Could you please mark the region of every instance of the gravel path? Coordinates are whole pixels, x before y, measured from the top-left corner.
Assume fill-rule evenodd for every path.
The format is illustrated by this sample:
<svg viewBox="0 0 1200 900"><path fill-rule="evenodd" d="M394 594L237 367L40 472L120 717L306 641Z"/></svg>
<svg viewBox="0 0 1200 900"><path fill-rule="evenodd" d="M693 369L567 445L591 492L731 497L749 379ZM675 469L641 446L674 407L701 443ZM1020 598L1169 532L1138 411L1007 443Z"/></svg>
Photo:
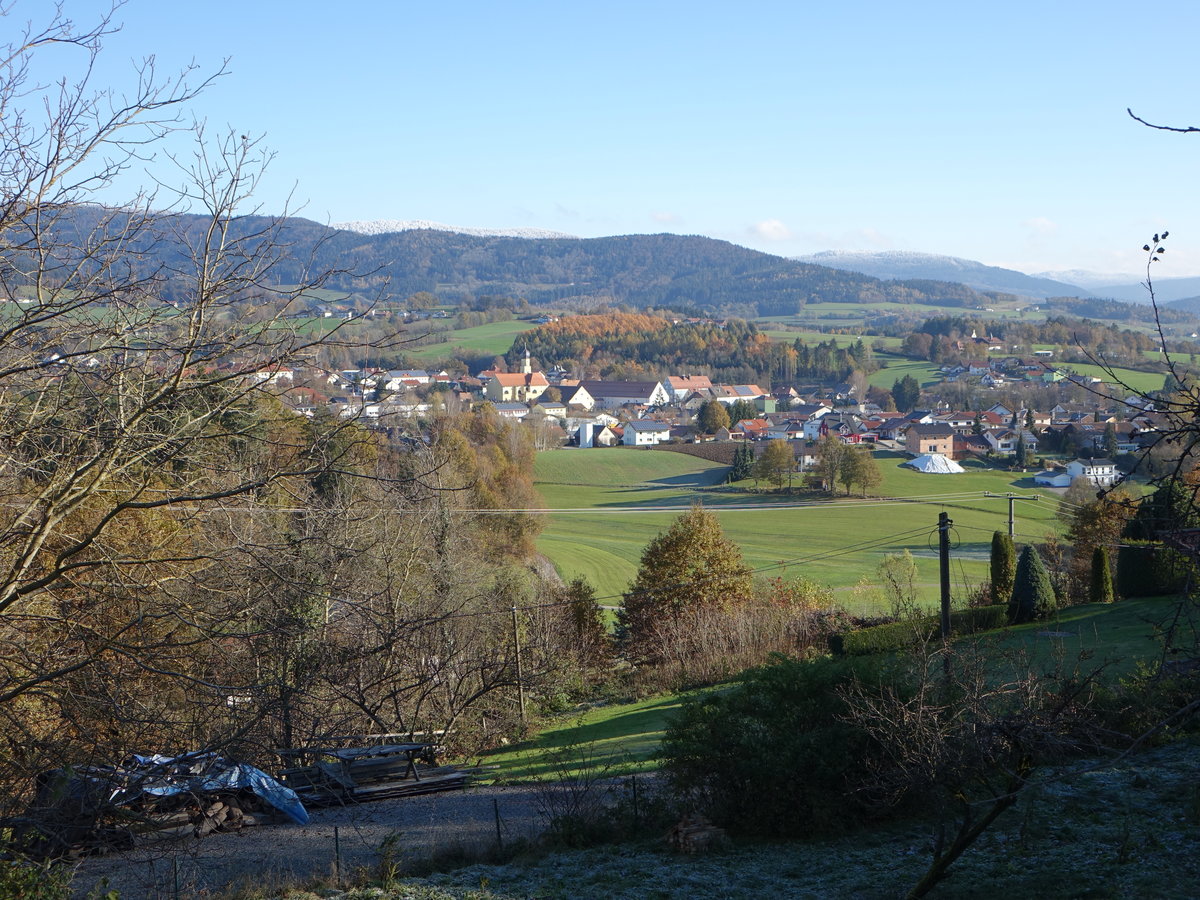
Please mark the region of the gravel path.
<svg viewBox="0 0 1200 900"><path fill-rule="evenodd" d="M479 851L496 846L496 814L499 810L501 839L533 838L544 830L544 818L539 812L545 787L518 786L514 787L469 787L464 790L312 810L308 825L281 824L256 826L233 833L144 848L127 853L93 857L82 860L74 881L75 897L82 898L105 878L109 889L117 889L122 900L212 896L240 886L267 886L277 881L332 874L336 863L334 830L337 826L343 874L378 866L380 848L387 837L397 833L401 859L419 859L440 851L458 847Z"/></svg>

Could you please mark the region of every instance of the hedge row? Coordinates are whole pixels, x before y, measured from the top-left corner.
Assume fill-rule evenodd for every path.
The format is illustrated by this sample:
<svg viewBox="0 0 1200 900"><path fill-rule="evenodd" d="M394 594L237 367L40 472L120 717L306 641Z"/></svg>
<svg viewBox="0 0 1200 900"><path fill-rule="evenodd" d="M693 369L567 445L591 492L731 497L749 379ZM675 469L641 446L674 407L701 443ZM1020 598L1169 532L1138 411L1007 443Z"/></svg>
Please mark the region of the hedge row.
<svg viewBox="0 0 1200 900"><path fill-rule="evenodd" d="M930 617L921 620L890 623L838 634L829 635L829 648L834 655L863 655L888 652L906 648L919 641L931 638L938 633L940 626L940 617ZM1004 627L1008 622L1008 613L1006 603L951 611L951 629L954 634L963 635Z"/></svg>
<svg viewBox="0 0 1200 900"><path fill-rule="evenodd" d="M1156 596L1181 591L1186 584L1189 572L1189 564L1186 557L1174 550L1153 542L1129 540L1118 550L1117 571L1117 589L1122 597Z"/></svg>

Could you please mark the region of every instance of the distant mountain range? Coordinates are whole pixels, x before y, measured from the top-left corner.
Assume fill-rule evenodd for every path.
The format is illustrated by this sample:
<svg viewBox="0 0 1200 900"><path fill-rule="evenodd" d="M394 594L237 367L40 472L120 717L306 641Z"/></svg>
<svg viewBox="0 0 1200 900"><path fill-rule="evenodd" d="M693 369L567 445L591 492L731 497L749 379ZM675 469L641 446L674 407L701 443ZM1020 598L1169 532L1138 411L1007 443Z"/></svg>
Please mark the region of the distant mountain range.
<svg viewBox="0 0 1200 900"><path fill-rule="evenodd" d="M1154 279L1155 297L1160 304L1171 304L1200 295L1200 277L1183 277ZM1136 283L1099 285L1092 289L1093 294L1123 301L1146 304L1150 303L1150 296L1143 283Z"/></svg>
<svg viewBox="0 0 1200 900"><path fill-rule="evenodd" d="M635 307L663 307L721 315L789 315L818 300L857 303L885 301L914 305L913 317L921 316L920 303L980 310L990 304L987 296L962 284L923 280L883 281L869 276L791 260L706 237L669 234L631 235L596 238L497 236L418 228L371 233L328 227L306 219L247 216L232 220L228 241L248 253L273 226L284 252L274 254L271 275L277 284L301 284L311 272L330 271L325 287L368 296L401 299L425 290L451 303L491 295L523 298L532 303L623 304ZM203 217L180 214L168 217L159 232L131 244L132 255L147 274L188 271L188 245L200 245L207 222ZM98 207L77 207L59 229L65 237L70 228L89 235L106 214ZM187 288L182 276L174 276L161 287L168 300L183 296ZM119 213L111 227L123 228Z"/></svg>
<svg viewBox="0 0 1200 900"><path fill-rule="evenodd" d="M977 290L1007 293L1041 299L1059 296L1091 296L1090 292L1076 285L955 257L907 251L854 252L850 251L826 251L798 258L802 261L848 271L854 271L884 279L924 279L963 283Z"/></svg>
<svg viewBox="0 0 1200 900"><path fill-rule="evenodd" d="M312 272L331 271L326 288L394 301L425 290L451 304L490 295L521 298L531 303L588 306L604 303L746 317L795 315L807 304L822 301L868 304L891 303L891 310L864 309L862 319L894 324L898 318L918 321L927 315L922 306L956 307L975 313L995 304L998 294L1029 296L1061 313L1124 320L1145 319L1145 310L1088 296L1071 285L952 257L919 254L821 254L808 261L783 258L708 237L648 234L594 238L546 237L516 229L516 234L471 234L472 229L441 230L432 223L393 221L334 228L305 219L246 216L232 221L228 241L248 252L273 227L283 252L276 252L270 270L274 284L299 284ZM131 256L147 277L167 278L160 287L167 300L184 297L188 288L182 277L164 275L189 270L189 245L199 246L207 223L203 217L179 214L165 217L163 228L130 242ZM58 233L65 238L75 229L83 242L106 216L100 207L79 206L59 223ZM1083 299L1056 299L1047 303L1043 297L1083 294ZM110 227L123 229L120 213ZM867 266L879 275L861 272Z"/></svg>
<svg viewBox="0 0 1200 900"><path fill-rule="evenodd" d="M370 235L390 234L413 230L439 231L485 237L513 237L529 239L568 239L577 237L570 234L543 229L523 227L496 229L454 226L423 220L408 220L383 219L379 220L352 221L332 224L330 228Z"/></svg>
<svg viewBox="0 0 1200 900"><path fill-rule="evenodd" d="M928 279L960 282L980 291L1004 292L1035 298L1063 297L1100 298L1145 305L1150 303L1149 293L1137 277L1076 270L1030 274L950 256L907 251L827 251L797 258L803 261L887 279ZM1200 296L1200 277L1159 278L1154 282L1156 298L1161 305L1171 305Z"/></svg>

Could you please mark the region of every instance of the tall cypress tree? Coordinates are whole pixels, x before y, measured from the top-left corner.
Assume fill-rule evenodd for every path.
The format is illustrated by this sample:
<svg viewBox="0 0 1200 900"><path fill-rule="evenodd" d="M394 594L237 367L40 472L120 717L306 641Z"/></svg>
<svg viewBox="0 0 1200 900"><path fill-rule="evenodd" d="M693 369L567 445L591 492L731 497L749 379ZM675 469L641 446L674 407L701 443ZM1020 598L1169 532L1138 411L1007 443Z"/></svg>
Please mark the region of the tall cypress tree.
<svg viewBox="0 0 1200 900"><path fill-rule="evenodd" d="M997 530L993 535L991 548L990 569L993 602L1006 602L1012 594L1017 562L1015 546L1010 536Z"/></svg>
<svg viewBox="0 0 1200 900"><path fill-rule="evenodd" d="M1093 551L1089 592L1089 601L1095 603L1114 603L1113 581L1108 551L1105 546L1097 546Z"/></svg>

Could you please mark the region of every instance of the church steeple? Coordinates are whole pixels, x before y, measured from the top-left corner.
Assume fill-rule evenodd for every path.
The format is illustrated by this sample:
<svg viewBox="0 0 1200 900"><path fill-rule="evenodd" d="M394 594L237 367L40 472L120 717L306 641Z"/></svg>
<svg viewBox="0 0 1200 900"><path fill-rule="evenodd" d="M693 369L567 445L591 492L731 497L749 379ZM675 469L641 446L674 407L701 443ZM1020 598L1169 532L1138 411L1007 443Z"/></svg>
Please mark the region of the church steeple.
<svg viewBox="0 0 1200 900"><path fill-rule="evenodd" d="M529 375L533 373L530 353L526 344L522 368L522 373Z"/></svg>

